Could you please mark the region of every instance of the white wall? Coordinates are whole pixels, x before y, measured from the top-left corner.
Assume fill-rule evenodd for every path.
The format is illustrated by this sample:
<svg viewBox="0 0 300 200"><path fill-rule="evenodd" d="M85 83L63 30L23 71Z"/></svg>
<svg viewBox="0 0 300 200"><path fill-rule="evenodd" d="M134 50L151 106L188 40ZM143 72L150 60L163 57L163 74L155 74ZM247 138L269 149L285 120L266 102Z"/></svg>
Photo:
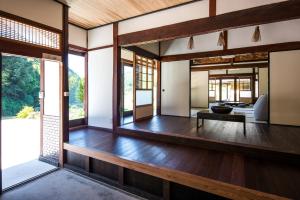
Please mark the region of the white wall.
<svg viewBox="0 0 300 200"><path fill-rule="evenodd" d="M192 72L191 75L191 107L197 107L208 108L208 71L199 71L197 72Z"/></svg>
<svg viewBox="0 0 300 200"><path fill-rule="evenodd" d="M161 69L161 90L162 88L161 97L161 114L164 115L185 116L189 116L190 88L190 79L189 81L190 73L190 67L189 62L187 59L186 61L162 62Z"/></svg>
<svg viewBox="0 0 300 200"><path fill-rule="evenodd" d="M21 17L53 27L62 30L63 25L62 24L62 5L52 0L0 0L0 8L1 10Z"/></svg>
<svg viewBox="0 0 300 200"><path fill-rule="evenodd" d="M194 41L194 48L192 49L187 49L189 38L183 38L161 42L161 55L168 55L181 54L199 52L203 52L217 50L221 50L224 48L221 46L217 46L218 36L219 38L219 32L215 32L217 33L213 33L195 36L193 37Z"/></svg>
<svg viewBox="0 0 300 200"><path fill-rule="evenodd" d="M259 68L259 95L268 94L268 68Z"/></svg>
<svg viewBox="0 0 300 200"><path fill-rule="evenodd" d="M291 51L275 52L270 53L270 122L273 124L295 125L300 126L300 89L299 85L300 63L300 50Z"/></svg>
<svg viewBox="0 0 300 200"><path fill-rule="evenodd" d="M134 56L132 51L127 50L125 49L121 49L121 58L124 59L131 61L133 61L133 56Z"/></svg>
<svg viewBox="0 0 300 200"><path fill-rule="evenodd" d="M196 19L207 17L209 16L209 0L203 0L192 3L188 4L165 10L134 18L119 22L119 35L127 33L139 31L158 27L167 25L186 21Z"/></svg>
<svg viewBox="0 0 300 200"><path fill-rule="evenodd" d="M262 45L280 43L298 41L300 41L300 19L291 20L261 25L260 24L260 28L262 40L259 42L253 42L251 41L255 28L255 26L246 27L242 28L234 29L228 31L228 48L236 48Z"/></svg>
<svg viewBox="0 0 300 200"><path fill-rule="evenodd" d="M279 43L300 41L300 19L295 19L297 20L292 20L261 25L260 26L261 33L262 39L260 42L252 42L252 36L255 29L255 26L240 28L236 29L228 30L228 47L229 49L245 47L263 45ZM224 48L221 46L217 46L218 36L219 38L219 32L218 32L194 36L194 49L188 49L187 47L189 38L183 38L161 42L161 55L171 55L192 53L199 52L204 52L217 50L221 50Z"/></svg>
<svg viewBox="0 0 300 200"><path fill-rule="evenodd" d="M112 24L104 26L94 29L88 31L88 47L89 49L113 44L113 25Z"/></svg>
<svg viewBox="0 0 300 200"><path fill-rule="evenodd" d="M69 44L71 44L82 47L87 48L87 30L77 27L71 24L69 24Z"/></svg>
<svg viewBox="0 0 300 200"><path fill-rule="evenodd" d="M235 11L240 10L256 7L269 4L281 2L287 0L217 0L216 9L216 11L217 15Z"/></svg>
<svg viewBox="0 0 300 200"><path fill-rule="evenodd" d="M101 50L90 51L88 55L88 95L88 122L90 126L102 127L107 128L112 128L112 100L113 66L113 48L99 49Z"/></svg>

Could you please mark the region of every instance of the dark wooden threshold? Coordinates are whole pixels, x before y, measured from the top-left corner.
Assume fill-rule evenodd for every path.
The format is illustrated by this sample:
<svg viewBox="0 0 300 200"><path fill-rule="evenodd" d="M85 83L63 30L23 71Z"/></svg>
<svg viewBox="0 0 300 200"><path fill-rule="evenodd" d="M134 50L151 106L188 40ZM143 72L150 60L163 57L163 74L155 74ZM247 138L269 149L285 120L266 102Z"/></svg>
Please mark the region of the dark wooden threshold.
<svg viewBox="0 0 300 200"><path fill-rule="evenodd" d="M175 183L192 188L231 199L241 199L241 197L244 199L256 199L260 200L271 199L286 199L286 198L275 195L254 190L239 186L226 183L181 171L152 164L138 162L138 161L129 160L110 153L92 149L82 147L64 143L64 150L73 153L78 154L78 158L85 159L95 159L99 161L111 164L113 169L117 170L120 166L121 167L127 170L131 170L131 173L142 173L149 176L158 178L164 181ZM164 190L168 190L168 184L164 183ZM117 181L121 178L115 176L111 178ZM169 196L166 192L163 196ZM151 180L155 182L155 178ZM81 168L85 168L82 165ZM156 181L158 183L160 181Z"/></svg>
<svg viewBox="0 0 300 200"><path fill-rule="evenodd" d="M113 129L108 128L98 127L88 125L87 128L89 128L102 131L111 132L112 134L113 130Z"/></svg>
<svg viewBox="0 0 300 200"><path fill-rule="evenodd" d="M243 144L213 140L211 139L193 137L174 133L168 133L164 132L162 133L156 132L152 132L148 130L135 130L118 127L116 132L120 135L143 139L156 141L173 144L183 145L187 146L200 148L204 149L215 150L224 152L237 153L243 154L243 155L261 159L266 159L276 161L280 161L293 164L300 164L300 155L290 152L275 151L274 149L268 148L264 148L252 145Z"/></svg>

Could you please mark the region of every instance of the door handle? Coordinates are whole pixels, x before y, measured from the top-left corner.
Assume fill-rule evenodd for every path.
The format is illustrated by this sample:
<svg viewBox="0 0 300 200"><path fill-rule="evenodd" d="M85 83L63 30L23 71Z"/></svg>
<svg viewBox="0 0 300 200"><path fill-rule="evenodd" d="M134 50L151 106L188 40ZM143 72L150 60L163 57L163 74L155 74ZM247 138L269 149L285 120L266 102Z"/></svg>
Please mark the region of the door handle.
<svg viewBox="0 0 300 200"><path fill-rule="evenodd" d="M165 92L165 89L162 89L162 92Z"/></svg>
<svg viewBox="0 0 300 200"><path fill-rule="evenodd" d="M42 90L40 93L39 91L39 97L40 99L44 99L45 94L44 93Z"/></svg>

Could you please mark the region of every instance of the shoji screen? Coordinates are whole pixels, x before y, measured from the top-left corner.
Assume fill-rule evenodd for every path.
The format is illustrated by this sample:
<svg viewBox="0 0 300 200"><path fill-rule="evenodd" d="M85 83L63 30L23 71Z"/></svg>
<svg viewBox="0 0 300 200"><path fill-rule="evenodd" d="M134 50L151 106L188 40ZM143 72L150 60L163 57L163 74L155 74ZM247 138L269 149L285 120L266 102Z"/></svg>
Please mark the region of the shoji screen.
<svg viewBox="0 0 300 200"><path fill-rule="evenodd" d="M275 52L270 53L270 122L273 124L295 125L300 126L300 89L299 85L300 65L300 50L291 51Z"/></svg>
<svg viewBox="0 0 300 200"><path fill-rule="evenodd" d="M188 59L187 61L163 62L161 68L161 86L162 90L161 95L161 114L164 115L185 116L189 116L190 89L190 67Z"/></svg>
<svg viewBox="0 0 300 200"><path fill-rule="evenodd" d="M113 66L113 48L99 49L101 50L90 51L88 57L88 118L88 122L90 126L100 127L107 128L112 128L112 88Z"/></svg>

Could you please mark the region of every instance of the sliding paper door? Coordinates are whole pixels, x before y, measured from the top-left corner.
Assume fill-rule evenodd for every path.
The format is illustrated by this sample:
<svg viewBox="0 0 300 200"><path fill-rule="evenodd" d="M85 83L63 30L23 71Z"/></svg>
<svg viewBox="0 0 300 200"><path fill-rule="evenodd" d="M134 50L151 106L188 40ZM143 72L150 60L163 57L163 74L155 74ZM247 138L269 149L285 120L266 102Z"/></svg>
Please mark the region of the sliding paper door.
<svg viewBox="0 0 300 200"><path fill-rule="evenodd" d="M161 108L161 114L163 115L184 116L188 117L190 110L190 70L190 65L188 60L186 61L162 62L161 70Z"/></svg>

